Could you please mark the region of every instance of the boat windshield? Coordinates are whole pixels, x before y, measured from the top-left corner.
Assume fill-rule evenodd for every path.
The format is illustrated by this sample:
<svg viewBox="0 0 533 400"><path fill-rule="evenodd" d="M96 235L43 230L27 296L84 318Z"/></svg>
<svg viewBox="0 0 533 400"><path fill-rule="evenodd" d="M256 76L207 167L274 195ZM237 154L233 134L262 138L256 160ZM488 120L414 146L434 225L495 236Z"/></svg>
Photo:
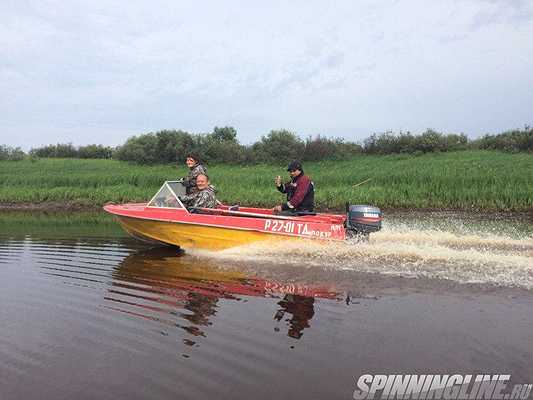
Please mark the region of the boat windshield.
<svg viewBox="0 0 533 400"><path fill-rule="evenodd" d="M166 181L157 193L151 200L148 204L148 207L169 208L185 208L181 202L178 197L185 194L185 187L178 181Z"/></svg>
<svg viewBox="0 0 533 400"><path fill-rule="evenodd" d="M181 196L186 195L186 190L185 186L180 182L182 181L169 181L165 182L170 188L176 196Z"/></svg>

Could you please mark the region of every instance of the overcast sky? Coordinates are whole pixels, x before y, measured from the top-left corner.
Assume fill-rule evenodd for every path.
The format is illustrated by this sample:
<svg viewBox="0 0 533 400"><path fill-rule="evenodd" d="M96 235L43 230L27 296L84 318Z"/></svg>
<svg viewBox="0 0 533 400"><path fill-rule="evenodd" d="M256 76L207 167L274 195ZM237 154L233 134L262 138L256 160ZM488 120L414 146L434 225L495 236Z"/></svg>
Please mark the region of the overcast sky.
<svg viewBox="0 0 533 400"><path fill-rule="evenodd" d="M118 145L131 135L164 129L182 129L194 132L209 132L215 126L234 125L242 143L250 143L272 129L286 128L303 136L321 134L360 141L374 132L408 130L418 133L430 127L443 132L463 132L472 136L533 124L533 0L309 1L99 1L47 1L1 0L0 5L0 143L28 148L45 144L71 142L76 145L95 143Z"/></svg>

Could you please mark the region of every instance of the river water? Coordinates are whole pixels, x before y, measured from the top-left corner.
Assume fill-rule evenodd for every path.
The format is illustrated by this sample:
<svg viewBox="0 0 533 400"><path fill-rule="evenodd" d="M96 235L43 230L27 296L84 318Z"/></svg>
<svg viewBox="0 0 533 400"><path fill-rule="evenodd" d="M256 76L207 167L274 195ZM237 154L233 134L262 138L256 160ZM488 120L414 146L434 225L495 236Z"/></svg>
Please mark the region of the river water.
<svg viewBox="0 0 533 400"><path fill-rule="evenodd" d="M510 374L515 383L533 383L533 224L526 217L490 219L448 214L392 215L369 243L356 245L309 243L248 246L216 253L197 251L183 253L171 248L150 248L124 235L111 219L98 215L25 214L1 212L0 225L0 399L351 399L358 377L363 374Z"/></svg>

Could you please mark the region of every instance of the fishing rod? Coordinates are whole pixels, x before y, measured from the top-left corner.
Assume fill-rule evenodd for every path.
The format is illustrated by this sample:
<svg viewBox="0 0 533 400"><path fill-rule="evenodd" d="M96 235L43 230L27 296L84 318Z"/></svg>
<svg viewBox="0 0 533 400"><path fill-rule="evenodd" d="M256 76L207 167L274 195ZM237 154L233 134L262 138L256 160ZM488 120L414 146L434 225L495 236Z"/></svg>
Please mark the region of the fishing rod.
<svg viewBox="0 0 533 400"><path fill-rule="evenodd" d="M353 185L352 187L356 187L361 185L373 179L371 178L369 178L363 181Z"/></svg>

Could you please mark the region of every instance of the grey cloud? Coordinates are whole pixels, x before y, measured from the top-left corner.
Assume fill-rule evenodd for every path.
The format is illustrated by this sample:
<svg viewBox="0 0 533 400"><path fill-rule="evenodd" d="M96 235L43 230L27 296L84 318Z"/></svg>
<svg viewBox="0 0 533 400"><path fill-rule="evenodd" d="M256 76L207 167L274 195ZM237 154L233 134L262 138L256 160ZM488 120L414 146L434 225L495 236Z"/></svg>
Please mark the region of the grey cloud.
<svg viewBox="0 0 533 400"><path fill-rule="evenodd" d="M484 0L480 2L482 5L479 10L472 18L469 25L469 31L475 31L493 24L504 24L512 26L519 26L533 22L533 3L529 0L514 0L510 1L506 0Z"/></svg>
<svg viewBox="0 0 533 400"><path fill-rule="evenodd" d="M126 6L109 0L58 2L44 0L40 2L0 2L0 143L20 144L30 141L51 143L67 139L77 144L125 140L126 135L164 128L179 128L202 132L226 123L238 127L240 139L247 143L272 128L286 127L305 134L318 132L355 139L381 129L452 129L474 134L533 122L523 120L532 114L526 106L533 102L533 60L523 55L533 53L531 18L531 2L476 1L458 2L450 0L429 3L419 0L407 2L339 0L333 7L319 1L251 3L238 1L197 3L158 0L152 3L132 1ZM500 120L488 119L482 113L466 115L463 108L474 103L493 116L498 106L490 102L490 97L505 97L509 108ZM521 60L515 63L503 62L512 59Z"/></svg>

